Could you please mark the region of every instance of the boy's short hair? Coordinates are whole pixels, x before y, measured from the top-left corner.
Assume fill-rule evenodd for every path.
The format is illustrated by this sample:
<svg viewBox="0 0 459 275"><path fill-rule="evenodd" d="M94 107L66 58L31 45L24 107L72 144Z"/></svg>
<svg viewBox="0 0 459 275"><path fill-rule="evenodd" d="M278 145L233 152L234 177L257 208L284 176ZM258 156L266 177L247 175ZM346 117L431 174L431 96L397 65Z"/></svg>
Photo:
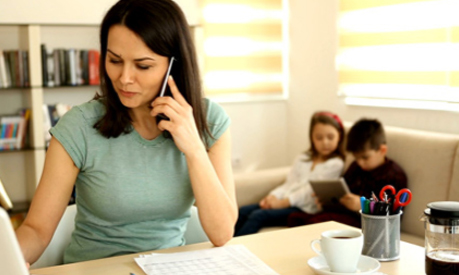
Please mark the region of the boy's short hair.
<svg viewBox="0 0 459 275"><path fill-rule="evenodd" d="M379 150L381 145L386 144L386 139L384 129L382 123L375 119L367 119L363 118L356 122L351 128L348 134L347 139L346 150L353 153L361 152L370 149Z"/></svg>

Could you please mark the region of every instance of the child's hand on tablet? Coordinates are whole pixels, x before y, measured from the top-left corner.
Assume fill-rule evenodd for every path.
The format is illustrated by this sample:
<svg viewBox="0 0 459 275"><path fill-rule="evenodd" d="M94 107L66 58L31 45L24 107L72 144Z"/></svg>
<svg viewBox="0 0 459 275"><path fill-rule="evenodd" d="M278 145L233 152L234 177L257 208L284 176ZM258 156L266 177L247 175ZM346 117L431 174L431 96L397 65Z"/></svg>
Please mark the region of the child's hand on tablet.
<svg viewBox="0 0 459 275"><path fill-rule="evenodd" d="M361 209L360 198L359 196L352 193L347 193L341 197L339 202L347 208L352 211L358 212Z"/></svg>
<svg viewBox="0 0 459 275"><path fill-rule="evenodd" d="M321 202L318 197L317 197L315 193L313 193L312 196L314 199L314 201L319 211L322 211L323 209L322 203Z"/></svg>

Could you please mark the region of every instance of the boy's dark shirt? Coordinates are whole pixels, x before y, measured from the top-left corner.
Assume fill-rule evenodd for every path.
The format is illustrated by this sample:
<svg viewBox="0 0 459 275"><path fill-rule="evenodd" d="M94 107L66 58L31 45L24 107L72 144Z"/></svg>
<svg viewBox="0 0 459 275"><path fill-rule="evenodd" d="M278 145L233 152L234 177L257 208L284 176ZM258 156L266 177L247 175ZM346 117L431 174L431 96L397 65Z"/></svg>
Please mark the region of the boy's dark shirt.
<svg viewBox="0 0 459 275"><path fill-rule="evenodd" d="M372 190L379 200L379 194L382 188L387 185L391 185L395 187L396 191L407 187L407 178L405 173L399 165L386 157L384 164L370 171L366 171L362 170L355 161L351 164L344 175L344 178L348 185L351 192L360 196L364 196L367 198L371 198Z"/></svg>
<svg viewBox="0 0 459 275"><path fill-rule="evenodd" d="M379 200L379 194L382 188L387 185L393 185L398 193L399 189L407 188L407 178L405 173L399 165L386 157L384 164L370 171L363 171L358 164L354 161L347 170L343 176L352 193L360 196L364 196L367 198L371 198L372 190ZM324 206L324 212L332 212L345 214L354 218L358 221L360 221L360 217L359 213L350 210L338 203L339 204L328 206Z"/></svg>

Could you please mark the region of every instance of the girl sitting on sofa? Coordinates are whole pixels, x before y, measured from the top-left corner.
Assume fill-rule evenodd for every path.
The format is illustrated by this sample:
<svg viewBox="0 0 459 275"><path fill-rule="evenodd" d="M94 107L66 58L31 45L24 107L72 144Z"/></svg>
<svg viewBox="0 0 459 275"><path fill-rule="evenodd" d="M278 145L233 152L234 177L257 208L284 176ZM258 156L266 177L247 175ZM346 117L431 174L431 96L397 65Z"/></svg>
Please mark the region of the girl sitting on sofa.
<svg viewBox="0 0 459 275"><path fill-rule="evenodd" d="M311 119L309 135L311 147L307 152L301 154L296 158L285 182L273 190L257 204L244 206L239 209L239 217L235 229L235 236L251 234L258 232L262 227L275 226L286 226L288 217L291 213L302 212L314 214L319 211L313 196L313 191L309 183L311 179L317 180L322 179L335 179L339 178L343 171L345 155L343 146L344 130L341 120L337 115L329 112L318 112L313 115Z"/></svg>

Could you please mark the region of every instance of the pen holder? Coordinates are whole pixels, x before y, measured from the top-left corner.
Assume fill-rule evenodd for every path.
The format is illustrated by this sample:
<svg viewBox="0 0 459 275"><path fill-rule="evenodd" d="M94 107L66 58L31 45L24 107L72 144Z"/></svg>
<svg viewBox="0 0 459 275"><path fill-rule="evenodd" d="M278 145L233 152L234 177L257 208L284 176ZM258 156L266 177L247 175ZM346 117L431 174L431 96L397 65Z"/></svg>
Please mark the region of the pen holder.
<svg viewBox="0 0 459 275"><path fill-rule="evenodd" d="M364 235L364 242L362 254L376 259L380 261L390 261L399 259L400 255L400 219L402 212L392 215L375 215L365 214L360 211L362 224L362 232Z"/></svg>

